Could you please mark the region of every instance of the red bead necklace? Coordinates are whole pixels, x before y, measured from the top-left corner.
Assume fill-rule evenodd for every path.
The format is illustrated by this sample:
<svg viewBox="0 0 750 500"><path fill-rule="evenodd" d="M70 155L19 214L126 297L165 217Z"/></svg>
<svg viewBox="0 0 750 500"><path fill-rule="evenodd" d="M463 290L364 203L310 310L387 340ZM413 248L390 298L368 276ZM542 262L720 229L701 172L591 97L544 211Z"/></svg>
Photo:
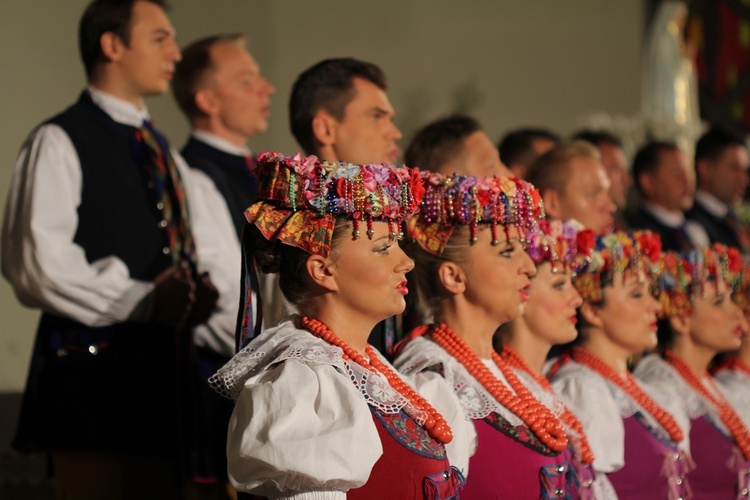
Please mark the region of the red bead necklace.
<svg viewBox="0 0 750 500"><path fill-rule="evenodd" d="M708 373L706 373L706 379L712 385L713 393L706 388L699 378L682 359L670 351L665 351L664 356L666 361L673 366L683 379L697 392L712 404L719 410L719 416L734 438L743 455L746 460L750 459L750 433L740 418L734 410L723 397Z"/></svg>
<svg viewBox="0 0 750 500"><path fill-rule="evenodd" d="M559 452L563 451L568 445L568 440L559 419L529 391L497 353L492 352L492 359L501 371L513 390L513 392L485 366L477 354L473 352L463 340L459 337L445 324L441 324L432 331L432 339L465 367L474 378L502 405L507 408L520 418L526 425L549 449Z"/></svg>
<svg viewBox="0 0 750 500"><path fill-rule="evenodd" d="M579 436L581 461L585 465L590 465L594 460L594 455L584 431L583 426L574 414L563 404L563 412L560 417L563 422ZM546 377L531 370L529 366L514 349L504 346L500 356L510 367L520 370L528 374L545 390L550 393L554 394L554 390Z"/></svg>
<svg viewBox="0 0 750 500"><path fill-rule="evenodd" d="M571 352L571 359L595 371L606 379L614 383L630 396L636 403L652 416L667 432L673 442L677 443L683 440L684 432L671 415L654 402L640 387L633 376L629 372L623 378L613 369L592 353L580 347L574 347Z"/></svg>
<svg viewBox="0 0 750 500"><path fill-rule="evenodd" d="M371 371L385 376L392 388L405 397L414 408L427 414L427 418L423 426L431 437L442 444L446 444L452 441L453 436L451 428L439 412L407 384L403 380L397 373L381 361L374 349L367 343L365 349L370 361L337 336L324 324L320 320L303 317L298 321L302 327L308 330L314 335L329 343L342 349L344 353L344 359L350 360Z"/></svg>

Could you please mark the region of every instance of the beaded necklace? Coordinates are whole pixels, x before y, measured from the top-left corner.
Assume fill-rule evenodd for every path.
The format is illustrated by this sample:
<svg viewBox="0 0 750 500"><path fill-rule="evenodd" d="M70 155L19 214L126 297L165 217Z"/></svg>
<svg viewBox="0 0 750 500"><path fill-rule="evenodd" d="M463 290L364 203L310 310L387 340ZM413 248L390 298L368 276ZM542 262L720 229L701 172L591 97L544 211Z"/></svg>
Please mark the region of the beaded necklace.
<svg viewBox="0 0 750 500"><path fill-rule="evenodd" d="M740 418L734 410L721 395L721 393L708 373L706 373L706 379L713 389L713 393L706 388L699 378L682 359L670 351L665 351L664 356L665 360L674 367L683 379L687 383L704 398L710 402L719 411L719 415L721 420L730 432L746 460L750 458L750 433Z"/></svg>
<svg viewBox="0 0 750 500"><path fill-rule="evenodd" d="M584 431L583 426L576 416L571 412L567 406L563 405L563 412L560 417L563 422L579 436L579 440L581 461L584 465L590 465L594 459L594 455ZM508 346L504 346L500 356L510 366L529 374L537 383L541 387L549 393L554 394L554 390L548 380L542 375L533 371L517 352Z"/></svg>
<svg viewBox="0 0 750 500"><path fill-rule="evenodd" d="M343 359L352 361L373 372L385 376L390 386L409 401L412 407L427 414L427 418L423 426L430 436L440 443L445 444L451 442L453 435L450 427L442 415L431 405L407 384L403 380L397 373L380 360L374 349L367 343L365 348L369 361L361 354L350 346L343 340L338 337L324 324L318 320L302 316L299 320L300 325L317 337L344 350Z"/></svg>
<svg viewBox="0 0 750 500"><path fill-rule="evenodd" d="M636 402L642 408L653 417L668 433L672 441L676 443L683 440L684 433L673 417L650 398L637 383L634 377L629 372L623 377L618 374L598 357L589 351L579 347L574 347L570 355L573 360L593 370L606 379L614 383Z"/></svg>
<svg viewBox="0 0 750 500"><path fill-rule="evenodd" d="M507 408L520 418L529 429L551 450L561 452L568 446L568 440L559 419L545 406L539 402L523 384L497 353L492 352L492 359L501 371L513 390L513 392L487 368L477 354L473 352L463 340L459 337L445 324L440 324L432 331L432 339L465 367L474 378L503 406Z"/></svg>

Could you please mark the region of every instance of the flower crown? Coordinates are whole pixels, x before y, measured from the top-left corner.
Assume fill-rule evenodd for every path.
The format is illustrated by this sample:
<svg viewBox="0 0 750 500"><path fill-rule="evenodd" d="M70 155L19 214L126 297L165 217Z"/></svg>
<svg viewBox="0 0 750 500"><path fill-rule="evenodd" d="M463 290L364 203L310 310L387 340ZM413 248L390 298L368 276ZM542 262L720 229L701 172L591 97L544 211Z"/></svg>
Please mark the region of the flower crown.
<svg viewBox="0 0 750 500"><path fill-rule="evenodd" d="M492 245L498 245L497 227L501 225L507 236L511 226L517 227L523 239L528 232L536 230L539 221L545 217L543 203L539 192L529 183L521 179L500 177L446 176L432 172L421 172L424 189L424 197L418 215L409 223L410 234L424 250L440 256L457 225L469 225L472 245L477 241L476 231L479 224L489 225L492 232Z"/></svg>
<svg viewBox="0 0 750 500"><path fill-rule="evenodd" d="M275 151L260 154L255 172L258 178L258 201L245 211L247 221L255 225L268 240L278 240L285 244L301 248L309 253L327 256L329 252L336 218L346 218L353 221L353 238L360 237L360 221L367 224L367 234L370 239L374 233L371 225L374 220L388 222L391 237L403 237L401 223L418 209L423 196L423 187L417 170L406 167L397 167L384 164L357 165L343 163L333 164L319 161L315 156L283 156Z"/></svg>
<svg viewBox="0 0 750 500"><path fill-rule="evenodd" d="M574 284L584 300L594 303L601 302L603 295L603 287L623 278L626 273L644 271L652 282L658 275L661 252L661 241L659 235L648 231L636 231L634 232L616 232L597 237L595 247L585 265L573 279Z"/></svg>
<svg viewBox="0 0 750 500"><path fill-rule="evenodd" d="M527 239L526 252L537 265L547 262L551 263L553 272L570 270L572 274L576 274L586 263L596 243L596 235L592 230L583 228L580 224L574 221L542 220L539 223L539 230L530 232Z"/></svg>
<svg viewBox="0 0 750 500"><path fill-rule="evenodd" d="M747 297L742 291L742 281L747 279L744 271L747 267L746 262L739 250L735 248L716 243L710 247L702 250L694 250L682 253L668 252L663 255L660 274L655 292L657 298L662 305L662 315L666 317L677 316L688 316L692 309L691 303L697 294L704 295L704 285L708 280L725 282L735 293L732 298L742 307L748 305L742 303Z"/></svg>

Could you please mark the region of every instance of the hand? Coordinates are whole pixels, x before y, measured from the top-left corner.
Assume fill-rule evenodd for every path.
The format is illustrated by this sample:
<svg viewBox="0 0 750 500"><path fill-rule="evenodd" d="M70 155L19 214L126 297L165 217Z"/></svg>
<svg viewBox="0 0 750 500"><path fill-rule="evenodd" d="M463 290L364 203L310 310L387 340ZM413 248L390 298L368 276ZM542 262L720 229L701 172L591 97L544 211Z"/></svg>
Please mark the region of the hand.
<svg viewBox="0 0 750 500"><path fill-rule="evenodd" d="M154 281L154 291L155 297L152 318L158 322L170 326L181 328L187 320L196 300L196 284L186 263L181 263L177 266L168 268L156 277Z"/></svg>
<svg viewBox="0 0 750 500"><path fill-rule="evenodd" d="M192 326L204 323L208 320L217 307L218 299L220 294L211 280L208 273L204 273L196 279L195 302L188 318L188 324Z"/></svg>

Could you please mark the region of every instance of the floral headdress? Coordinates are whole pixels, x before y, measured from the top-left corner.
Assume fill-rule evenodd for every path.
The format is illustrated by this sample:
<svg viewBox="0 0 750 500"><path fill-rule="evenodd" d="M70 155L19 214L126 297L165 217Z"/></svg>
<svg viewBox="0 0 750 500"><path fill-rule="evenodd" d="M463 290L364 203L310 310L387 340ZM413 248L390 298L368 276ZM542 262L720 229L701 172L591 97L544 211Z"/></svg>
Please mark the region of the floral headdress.
<svg viewBox="0 0 750 500"><path fill-rule="evenodd" d="M679 254L672 252L665 253L662 260L662 268L655 292L658 299L662 305L662 315L666 317L675 316L686 316L690 314L692 309L691 303L695 296L704 294L704 284L708 281L723 281L735 292L734 299L742 306L742 283L745 278L746 261L738 249L717 243L708 248L701 250L694 250Z"/></svg>
<svg viewBox="0 0 750 500"><path fill-rule="evenodd" d="M260 154L255 172L258 177L258 201L245 211L247 221L255 225L268 240L277 240L285 244L298 247L309 253L327 256L329 252L336 218L343 217L353 221L353 238L359 238L361 222L367 226L366 234L371 238L373 234L372 225L373 220L388 222L391 237L403 237L402 223L417 210L422 199L423 190L418 171L407 167L398 167L381 164L358 165L342 163L334 164L319 161L315 156L284 156L276 152Z"/></svg>
<svg viewBox="0 0 750 500"><path fill-rule="evenodd" d="M547 262L551 263L553 272L570 270L571 274L576 274L586 263L596 243L596 235L592 230L583 228L576 221L543 220L539 221L539 230L529 233L527 240L526 252L537 265Z"/></svg>
<svg viewBox="0 0 750 500"><path fill-rule="evenodd" d="M744 254L743 256L741 268L735 281L735 286L733 296L734 301L743 311L744 315L750 315L750 255Z"/></svg>
<svg viewBox="0 0 750 500"><path fill-rule="evenodd" d="M661 242L659 235L648 231L637 231L635 232L617 232L597 237L595 247L585 266L573 279L574 284L584 300L594 303L601 302L603 295L603 287L624 278L628 272L638 273L644 270L651 282L657 277L660 268Z"/></svg>
<svg viewBox="0 0 750 500"><path fill-rule="evenodd" d="M446 176L432 172L421 172L425 192L418 216L412 219L409 226L410 234L424 250L440 256L457 225L469 225L472 244L476 241L476 232L479 224L489 225L492 232L492 245L498 245L497 229L499 225L508 234L510 227L517 227L522 238L528 233L536 230L539 221L545 217L543 204L540 194L531 184L520 179L499 177Z"/></svg>

